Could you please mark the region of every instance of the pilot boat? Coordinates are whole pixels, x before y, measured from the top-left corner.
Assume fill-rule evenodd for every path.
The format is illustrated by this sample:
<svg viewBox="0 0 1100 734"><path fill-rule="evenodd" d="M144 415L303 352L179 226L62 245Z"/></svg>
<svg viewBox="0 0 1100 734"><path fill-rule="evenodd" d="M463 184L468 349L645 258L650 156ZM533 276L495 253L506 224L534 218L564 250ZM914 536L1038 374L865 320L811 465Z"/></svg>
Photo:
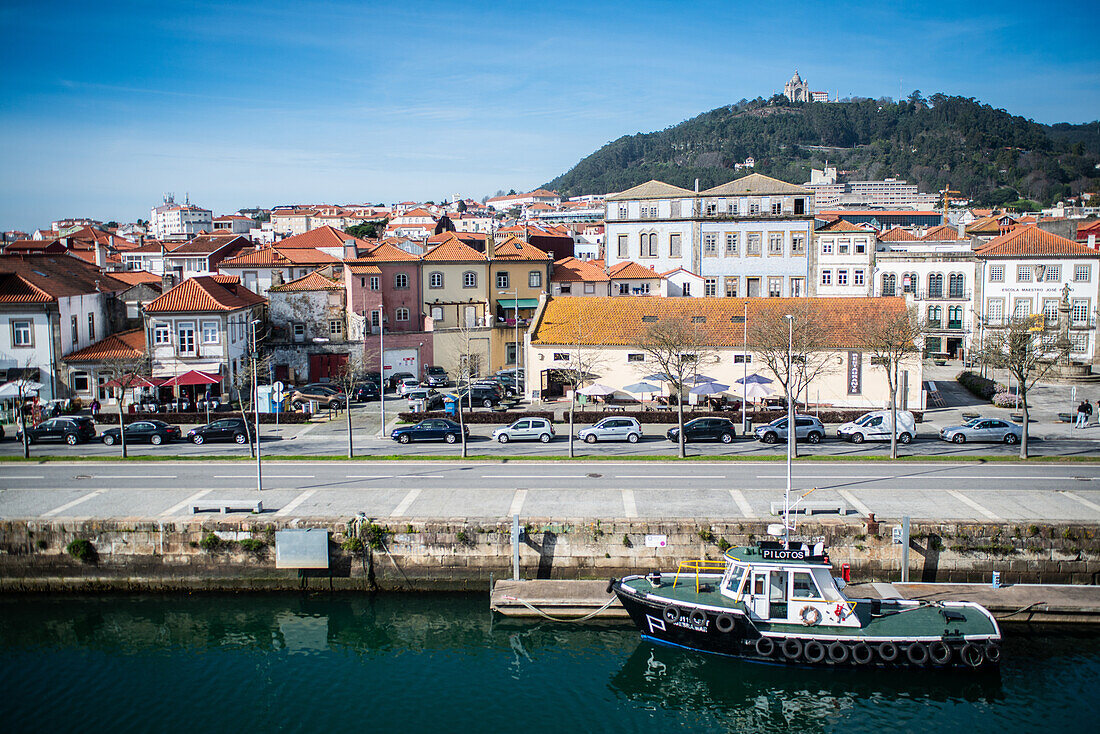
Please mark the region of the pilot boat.
<svg viewBox="0 0 1100 734"><path fill-rule="evenodd" d="M657 572L615 579L609 584L645 639L664 644L768 663L844 667L950 667L975 669L997 666L1001 657L1001 632L991 612L976 603L850 598L844 594L844 581L833 577L828 556L821 542L812 545L785 540L727 549L721 561L689 561L680 565L676 575Z"/></svg>

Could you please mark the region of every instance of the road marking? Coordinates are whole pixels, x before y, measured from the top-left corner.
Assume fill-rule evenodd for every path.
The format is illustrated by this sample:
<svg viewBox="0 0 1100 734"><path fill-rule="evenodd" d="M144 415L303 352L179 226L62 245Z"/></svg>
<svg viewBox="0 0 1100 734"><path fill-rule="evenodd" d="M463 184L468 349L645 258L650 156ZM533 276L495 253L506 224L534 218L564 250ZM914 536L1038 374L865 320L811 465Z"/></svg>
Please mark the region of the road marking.
<svg viewBox="0 0 1100 734"><path fill-rule="evenodd" d="M633 489L623 489L621 492L625 515L629 518L633 518L638 516Z"/></svg>
<svg viewBox="0 0 1100 734"><path fill-rule="evenodd" d="M918 480L926 478L922 473L901 475L878 476L865 474L857 475L840 475L812 474L802 475L795 473L792 478L799 479L861 479L869 481ZM945 479L958 480L1036 480L1063 481L1067 478L1063 476L1004 475L959 475L951 474L945 475ZM780 475L756 475L756 479L786 479L786 474Z"/></svg>
<svg viewBox="0 0 1100 734"><path fill-rule="evenodd" d="M993 513L978 503L963 494L957 490L948 490L947 493L973 509L990 520L1003 520L999 516Z"/></svg>
<svg viewBox="0 0 1100 734"><path fill-rule="evenodd" d="M161 517L166 517L174 515L214 490L207 489L197 492L181 502L178 503L160 514Z"/></svg>
<svg viewBox="0 0 1100 734"><path fill-rule="evenodd" d="M174 475L102 475L95 474L90 475L91 479L174 479L178 477Z"/></svg>
<svg viewBox="0 0 1100 734"><path fill-rule="evenodd" d="M263 478L268 479L289 479L314 478L314 475L281 475L263 474ZM214 475L214 479L253 479L257 476L254 474L249 474L245 475Z"/></svg>
<svg viewBox="0 0 1100 734"><path fill-rule="evenodd" d="M838 494L844 499L859 513L864 516L868 516L870 512L869 508L853 495L850 491L841 489L843 490L838 490Z"/></svg>
<svg viewBox="0 0 1100 734"><path fill-rule="evenodd" d="M509 515L511 516L520 514L528 493L528 489L517 489L514 493L511 505L510 504Z"/></svg>
<svg viewBox="0 0 1100 734"><path fill-rule="evenodd" d="M744 495L740 490L730 488L729 493L744 517L748 519L752 519L757 517Z"/></svg>
<svg viewBox="0 0 1100 734"><path fill-rule="evenodd" d="M289 514L295 510L300 505L314 494L316 490L308 490L301 493L293 500L281 509L274 513L275 516L284 516Z"/></svg>
<svg viewBox="0 0 1100 734"><path fill-rule="evenodd" d="M666 479L685 479L689 480L698 479L718 480L728 478L724 475L656 475L651 474L647 475L614 475L614 478L641 479L653 479L657 480Z"/></svg>
<svg viewBox="0 0 1100 734"><path fill-rule="evenodd" d="M30 475L10 475L2 478L6 479L11 480L36 479L44 479L46 476Z"/></svg>
<svg viewBox="0 0 1100 734"><path fill-rule="evenodd" d="M409 490L405 496L390 514L391 517L401 517L407 512L409 508L421 493L421 488L414 488Z"/></svg>
<svg viewBox="0 0 1100 734"><path fill-rule="evenodd" d="M393 478L393 475L346 475L346 478L351 479L372 479Z"/></svg>
<svg viewBox="0 0 1100 734"><path fill-rule="evenodd" d="M1071 491L1062 491L1061 494L1087 507L1096 511L1100 511L1100 505L1082 497Z"/></svg>
<svg viewBox="0 0 1100 734"><path fill-rule="evenodd" d="M491 475L481 475L481 479L497 479L501 478L518 479L582 479L587 478L587 475L542 475L520 474L516 475L495 474Z"/></svg>
<svg viewBox="0 0 1100 734"><path fill-rule="evenodd" d="M64 504L50 511L43 513L43 517L47 517L54 516L84 502L104 493L106 490L99 489L88 493L79 498Z"/></svg>
<svg viewBox="0 0 1100 734"><path fill-rule="evenodd" d="M293 438L297 439L305 436L317 427L320 423L314 423L302 430Z"/></svg>

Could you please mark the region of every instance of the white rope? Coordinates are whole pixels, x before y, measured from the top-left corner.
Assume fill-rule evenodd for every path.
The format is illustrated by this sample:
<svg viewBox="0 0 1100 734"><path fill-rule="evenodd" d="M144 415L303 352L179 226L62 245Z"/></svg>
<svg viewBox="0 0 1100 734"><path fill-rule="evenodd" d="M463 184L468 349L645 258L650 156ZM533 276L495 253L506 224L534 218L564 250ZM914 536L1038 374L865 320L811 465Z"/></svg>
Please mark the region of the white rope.
<svg viewBox="0 0 1100 734"><path fill-rule="evenodd" d="M549 620L557 622L569 622L574 623L587 621L598 615L610 607L618 599L613 595L602 607L584 616L577 618L567 618L557 617L550 615L527 602L521 599L513 598L513 600L518 602L532 611Z"/></svg>

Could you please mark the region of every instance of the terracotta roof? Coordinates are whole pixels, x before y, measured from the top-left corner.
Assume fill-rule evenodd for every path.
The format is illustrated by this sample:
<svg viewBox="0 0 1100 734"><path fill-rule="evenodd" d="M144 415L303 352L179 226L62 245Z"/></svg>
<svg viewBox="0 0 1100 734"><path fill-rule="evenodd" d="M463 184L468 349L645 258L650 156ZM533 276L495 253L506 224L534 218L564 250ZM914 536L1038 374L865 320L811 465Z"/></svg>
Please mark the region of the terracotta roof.
<svg viewBox="0 0 1100 734"><path fill-rule="evenodd" d="M236 235L227 240L225 236L211 235L199 235L173 249L169 254L173 256L196 255L210 255L227 248L241 249L253 246L253 242L246 235Z"/></svg>
<svg viewBox="0 0 1100 734"><path fill-rule="evenodd" d="M917 237L906 229L899 227L895 227L884 232L877 236L879 240L885 242L905 242L918 241Z"/></svg>
<svg viewBox="0 0 1100 734"><path fill-rule="evenodd" d="M580 260L573 257L567 257L555 262L553 274L551 280L555 282L574 282L578 281L593 282L606 282L610 280L608 274L600 267L592 262Z"/></svg>
<svg viewBox="0 0 1100 734"><path fill-rule="evenodd" d="M817 232L856 232L867 233L867 229L857 226L843 219L840 219L830 222L817 230Z"/></svg>
<svg viewBox="0 0 1100 734"><path fill-rule="evenodd" d="M758 173L752 173L745 176L701 192L701 196L757 195L780 194L793 194L812 195L812 190Z"/></svg>
<svg viewBox="0 0 1100 734"><path fill-rule="evenodd" d="M975 254L981 257L1047 257L1051 256L1100 257L1100 252L1074 241L1040 229L1036 226L1020 227L993 239L977 250Z"/></svg>
<svg viewBox="0 0 1100 734"><path fill-rule="evenodd" d="M347 263L349 272L355 275L381 275L381 270L377 265L365 264L355 264L355 261L350 261Z"/></svg>
<svg viewBox="0 0 1100 734"><path fill-rule="evenodd" d="M858 326L872 314L885 311L901 313L907 308L903 298L699 298L560 297L549 300L531 339L532 344L550 345L577 343L579 323L584 325L579 335L585 345L630 346L638 344L649 324L663 320L682 319L697 326L704 341L713 346L739 347L742 343L744 307L747 303L749 322L765 316L778 322L792 309L791 302L797 302L799 308L812 308L819 313L818 320L826 325L837 349L860 347L855 336L860 332Z"/></svg>
<svg viewBox="0 0 1100 734"><path fill-rule="evenodd" d="M459 238L452 236L429 250L420 258L426 262L457 261L483 261L487 259L486 255L461 242Z"/></svg>
<svg viewBox="0 0 1100 734"><path fill-rule="evenodd" d="M140 328L114 334L62 358L63 362L96 362L108 360L130 360L139 359L144 356L146 348L146 335L144 329Z"/></svg>
<svg viewBox="0 0 1100 734"><path fill-rule="evenodd" d="M941 225L932 228L919 239L926 241L955 241L968 239L964 236L960 236L956 227L949 225Z"/></svg>
<svg viewBox="0 0 1100 734"><path fill-rule="evenodd" d="M861 209L841 209L839 210L826 210L817 212L818 218L843 218L846 216L875 216L879 215L898 216L931 216L942 217L941 213L937 211L909 210L905 209L897 210Z"/></svg>
<svg viewBox="0 0 1100 734"><path fill-rule="evenodd" d="M407 211L397 216L402 217L425 217L435 219L434 215L430 212L420 207Z"/></svg>
<svg viewBox="0 0 1100 734"><path fill-rule="evenodd" d="M1001 216L988 216L977 220L966 226L965 230L969 233L990 232L999 232L1001 227L1000 221Z"/></svg>
<svg viewBox="0 0 1100 734"><path fill-rule="evenodd" d="M219 263L219 268L248 267L252 266L279 267L290 265L330 264L342 262L340 259L313 248L288 248L284 250L280 244L245 253L233 258L225 260Z"/></svg>
<svg viewBox="0 0 1100 734"><path fill-rule="evenodd" d="M141 270L135 271L119 271L110 273L110 276L131 286L143 283L153 283L160 284L162 281L162 277L150 272Z"/></svg>
<svg viewBox="0 0 1100 734"><path fill-rule="evenodd" d="M345 288L342 283L331 279L323 275L318 270L307 275L280 285L269 287L268 292L333 291L341 291Z"/></svg>
<svg viewBox="0 0 1100 734"><path fill-rule="evenodd" d="M609 276L614 279L658 279L662 276L655 271L632 261L625 261L613 266L609 269Z"/></svg>
<svg viewBox="0 0 1100 734"><path fill-rule="evenodd" d="M220 283L214 276L199 276L185 280L146 305L144 310L148 313L187 312L204 312L233 311L266 302L265 299L244 288L237 283Z"/></svg>
<svg viewBox="0 0 1100 734"><path fill-rule="evenodd" d="M38 303L55 301L59 298L104 292L121 292L129 287L126 283L116 280L93 265L67 255L51 256L27 256L9 255L0 257L0 303Z"/></svg>
<svg viewBox="0 0 1100 734"><path fill-rule="evenodd" d="M365 255L361 255L357 260L350 260L346 262L362 264L367 263L417 261L418 257L387 242L383 242L372 247Z"/></svg>
<svg viewBox="0 0 1100 734"><path fill-rule="evenodd" d="M695 193L690 190L655 180L651 180L647 182L631 188L625 191L607 196L606 201L613 201L638 200L651 199L676 198L694 197Z"/></svg>
<svg viewBox="0 0 1100 734"><path fill-rule="evenodd" d="M551 255L517 237L511 236L494 247L494 259L503 260L551 260Z"/></svg>
<svg viewBox="0 0 1100 734"><path fill-rule="evenodd" d="M277 245L280 249L296 248L343 247L345 239L354 239L358 247L365 248L370 247L370 243L365 240L353 237L347 233L331 226L326 225L308 231L304 233L292 236L279 241Z"/></svg>
<svg viewBox="0 0 1100 734"><path fill-rule="evenodd" d="M36 253L47 252L53 254L60 254L66 252L67 248L57 239L45 239L41 240L25 239L21 239L8 242L3 245L4 252L13 254L21 252Z"/></svg>

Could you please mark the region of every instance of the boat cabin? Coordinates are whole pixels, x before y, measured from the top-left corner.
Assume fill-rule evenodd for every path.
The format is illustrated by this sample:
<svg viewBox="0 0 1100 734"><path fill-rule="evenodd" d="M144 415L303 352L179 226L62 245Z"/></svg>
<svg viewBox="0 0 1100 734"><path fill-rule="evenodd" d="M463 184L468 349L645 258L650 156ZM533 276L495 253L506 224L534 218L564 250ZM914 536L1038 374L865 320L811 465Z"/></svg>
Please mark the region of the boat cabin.
<svg viewBox="0 0 1100 734"><path fill-rule="evenodd" d="M860 623L854 612L855 605L844 596L831 574L831 567L820 543L811 548L803 544L793 544L785 548L782 543L767 543L754 547L730 548L725 555L727 566L720 583L720 594L743 604L753 620L775 623L793 623L811 626L821 624L859 627Z"/></svg>

